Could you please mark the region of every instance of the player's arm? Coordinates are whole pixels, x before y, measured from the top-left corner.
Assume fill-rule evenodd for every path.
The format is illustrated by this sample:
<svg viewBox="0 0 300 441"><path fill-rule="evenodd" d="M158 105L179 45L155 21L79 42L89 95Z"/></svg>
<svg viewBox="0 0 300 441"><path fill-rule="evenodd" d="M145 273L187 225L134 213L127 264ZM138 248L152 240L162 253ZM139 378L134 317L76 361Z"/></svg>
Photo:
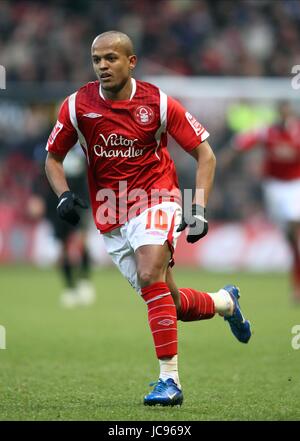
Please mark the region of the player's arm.
<svg viewBox="0 0 300 441"><path fill-rule="evenodd" d="M57 212L61 219L65 220L72 225L76 225L81 218L75 209L76 206L83 208L88 208L87 203L69 189L63 166L63 162L64 158L53 153L49 152L46 159L45 166L45 172L51 187L58 197Z"/></svg>
<svg viewBox="0 0 300 441"><path fill-rule="evenodd" d="M73 225L76 225L79 221L80 217L75 209L76 205L87 209L87 205L84 201L71 191L68 185L64 170L63 163L65 157L68 152L76 143L78 138L77 133L70 120L68 101L68 98L62 105L59 114L58 119L49 137L46 149L48 153L45 164L45 172L51 187L58 197L57 213L64 220Z"/></svg>
<svg viewBox="0 0 300 441"><path fill-rule="evenodd" d="M205 129L190 113L185 110L181 104L172 98L168 97L167 124L167 129L181 147L195 158L197 162L196 181L196 189L192 204L192 206L188 206L184 200L183 215L182 222L176 231L182 231L188 226L187 242L194 243L206 235L208 231L208 223L205 216L205 212L208 199L213 183L216 163L216 158L209 144L206 140L209 134Z"/></svg>
<svg viewBox="0 0 300 441"><path fill-rule="evenodd" d="M206 208L214 179L216 163L216 158L208 142L204 140L199 146L189 152L194 157L197 162L196 179L195 192L193 200L192 207L184 207L184 215L181 224L176 231L182 231L187 227L189 227L187 238L187 242L194 243L206 235L208 231L208 222L206 218Z"/></svg>
<svg viewBox="0 0 300 441"><path fill-rule="evenodd" d="M212 187L214 178L216 165L216 158L214 154L212 149L207 141L205 140L197 147L190 152L197 162L196 179L196 189L193 201L193 204L197 204L202 206L204 208L206 207L208 200Z"/></svg>
<svg viewBox="0 0 300 441"><path fill-rule="evenodd" d="M47 178L53 190L59 198L63 193L70 190L66 178L63 166L63 162L64 158L54 153L48 152L45 163L45 170Z"/></svg>

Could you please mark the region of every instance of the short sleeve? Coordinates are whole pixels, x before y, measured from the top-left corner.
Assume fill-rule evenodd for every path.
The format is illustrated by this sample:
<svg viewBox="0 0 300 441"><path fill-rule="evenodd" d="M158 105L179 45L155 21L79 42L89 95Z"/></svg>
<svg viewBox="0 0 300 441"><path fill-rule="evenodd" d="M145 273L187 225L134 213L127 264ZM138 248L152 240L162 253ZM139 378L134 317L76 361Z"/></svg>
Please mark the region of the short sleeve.
<svg viewBox="0 0 300 441"><path fill-rule="evenodd" d="M78 139L77 131L72 124L70 118L69 107L67 98L63 103L60 109L57 121L48 139L46 150L50 152L58 155L64 157L68 152L76 143Z"/></svg>
<svg viewBox="0 0 300 441"><path fill-rule="evenodd" d="M167 130L168 132L184 150L189 151L193 150L195 148L207 138L208 138L209 134L203 126L177 101L175 99L168 96L167 101Z"/></svg>

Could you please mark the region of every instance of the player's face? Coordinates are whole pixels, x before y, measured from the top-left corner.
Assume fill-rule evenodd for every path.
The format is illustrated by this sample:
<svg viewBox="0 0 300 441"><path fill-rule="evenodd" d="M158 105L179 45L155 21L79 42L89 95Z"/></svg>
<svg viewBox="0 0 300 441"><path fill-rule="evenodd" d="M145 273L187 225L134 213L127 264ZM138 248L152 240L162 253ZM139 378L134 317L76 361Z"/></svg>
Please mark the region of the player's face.
<svg viewBox="0 0 300 441"><path fill-rule="evenodd" d="M130 78L131 70L135 67L136 61L136 55L128 55L125 50L120 44L115 43L104 40L98 42L92 46L92 57L93 67L103 89L112 92L117 92L121 90Z"/></svg>

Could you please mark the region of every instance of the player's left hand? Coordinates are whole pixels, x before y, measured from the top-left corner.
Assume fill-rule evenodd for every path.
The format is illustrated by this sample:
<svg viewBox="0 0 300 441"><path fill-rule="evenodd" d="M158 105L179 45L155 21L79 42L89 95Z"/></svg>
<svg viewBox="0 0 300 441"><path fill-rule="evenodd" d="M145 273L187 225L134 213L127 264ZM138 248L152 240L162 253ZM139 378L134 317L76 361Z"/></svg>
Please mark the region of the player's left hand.
<svg viewBox="0 0 300 441"><path fill-rule="evenodd" d="M182 232L188 225L189 231L186 240L190 243L194 243L205 236L208 231L208 223L205 217L205 208L197 204L192 204L192 208L190 213L183 214L183 217L181 223L177 229L177 232Z"/></svg>

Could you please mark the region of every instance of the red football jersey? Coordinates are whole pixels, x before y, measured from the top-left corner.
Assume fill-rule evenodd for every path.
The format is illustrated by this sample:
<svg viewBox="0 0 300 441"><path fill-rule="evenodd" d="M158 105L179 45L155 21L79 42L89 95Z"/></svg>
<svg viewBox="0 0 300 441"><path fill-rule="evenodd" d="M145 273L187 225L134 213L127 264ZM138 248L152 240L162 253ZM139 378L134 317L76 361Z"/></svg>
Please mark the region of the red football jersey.
<svg viewBox="0 0 300 441"><path fill-rule="evenodd" d="M252 132L241 134L236 137L235 148L240 151L247 150L258 144L262 145L265 151L264 164L264 176L286 181L300 178L300 121L293 118L286 126L274 125L267 128Z"/></svg>
<svg viewBox="0 0 300 441"><path fill-rule="evenodd" d="M132 79L132 94L129 100L109 100L104 98L99 81L90 82L68 97L62 104L56 124L48 140L46 150L64 157L79 139L87 160L89 189L95 225L103 234L123 224L132 216L138 214L136 209L140 206L140 212L146 208L164 200L170 200L170 194L174 200L179 201L178 181L174 163L167 149L167 132L171 134L180 146L188 152L194 149L209 136L204 127L175 100L164 93L157 87L148 83Z"/></svg>

